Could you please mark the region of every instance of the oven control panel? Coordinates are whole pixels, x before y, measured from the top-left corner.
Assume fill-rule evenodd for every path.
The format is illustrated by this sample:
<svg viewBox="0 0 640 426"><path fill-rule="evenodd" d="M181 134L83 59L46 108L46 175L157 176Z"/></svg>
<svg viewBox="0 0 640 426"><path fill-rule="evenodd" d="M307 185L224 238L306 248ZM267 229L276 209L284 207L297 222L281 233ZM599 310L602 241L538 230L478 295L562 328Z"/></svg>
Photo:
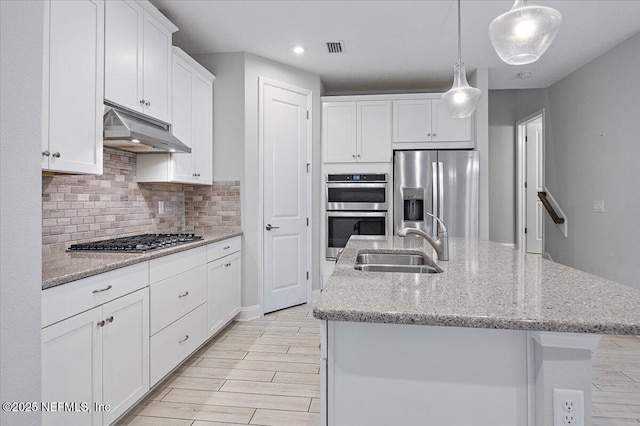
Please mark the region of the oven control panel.
<svg viewBox="0 0 640 426"><path fill-rule="evenodd" d="M387 180L386 174L327 174L327 182L386 182Z"/></svg>

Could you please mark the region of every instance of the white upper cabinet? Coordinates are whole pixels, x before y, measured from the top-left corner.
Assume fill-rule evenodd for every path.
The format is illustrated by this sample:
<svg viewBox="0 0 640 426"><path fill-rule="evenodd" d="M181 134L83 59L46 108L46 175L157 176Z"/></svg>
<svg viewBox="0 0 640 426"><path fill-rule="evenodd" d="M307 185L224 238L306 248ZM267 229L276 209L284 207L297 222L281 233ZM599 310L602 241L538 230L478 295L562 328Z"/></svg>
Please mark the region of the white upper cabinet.
<svg viewBox="0 0 640 426"><path fill-rule="evenodd" d="M172 65L172 113L173 121L171 129L174 136L191 148L192 153L148 154L138 156L137 165L137 182L167 182L212 185L212 178L213 110L213 82L215 77L199 64L180 49L174 46Z"/></svg>
<svg viewBox="0 0 640 426"><path fill-rule="evenodd" d="M178 29L148 3L142 3L126 0L111 0L106 2L105 35L105 73L104 96L105 100L137 112L145 114L167 123L171 123L171 55L172 33Z"/></svg>
<svg viewBox="0 0 640 426"><path fill-rule="evenodd" d="M433 142L443 142L462 143L467 142L467 146L458 145L454 147L473 147L471 129L472 117L462 119L450 117L439 95L422 95L423 97L416 99L393 100L393 140L394 144ZM409 146L400 146L404 148L412 148ZM441 144L437 147L448 147Z"/></svg>
<svg viewBox="0 0 640 426"><path fill-rule="evenodd" d="M353 162L391 162L391 101L358 101L356 102L323 102L322 131L322 138L324 149L323 162L328 163Z"/></svg>
<svg viewBox="0 0 640 426"><path fill-rule="evenodd" d="M45 10L43 81L43 121L42 170L69 173L102 174L103 158L102 126L104 70L104 21L105 3L99 0L80 0L76 1L45 1Z"/></svg>

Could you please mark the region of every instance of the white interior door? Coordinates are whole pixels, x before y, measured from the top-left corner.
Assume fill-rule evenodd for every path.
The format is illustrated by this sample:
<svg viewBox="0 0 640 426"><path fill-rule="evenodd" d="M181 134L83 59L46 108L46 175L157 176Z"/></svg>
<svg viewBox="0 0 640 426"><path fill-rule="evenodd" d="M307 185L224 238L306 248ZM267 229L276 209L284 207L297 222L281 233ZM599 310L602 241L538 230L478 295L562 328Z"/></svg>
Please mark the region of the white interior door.
<svg viewBox="0 0 640 426"><path fill-rule="evenodd" d="M542 254L542 249L544 210L542 203L539 199L537 193L543 191L544 183L544 137L540 118L526 125L526 196L526 252Z"/></svg>
<svg viewBox="0 0 640 426"><path fill-rule="evenodd" d="M263 245L264 274L263 278L264 304L264 312L270 312L306 302L307 274L307 224L306 175L308 128L309 124L307 116L310 95L276 86L265 82L263 87L261 123L264 156L263 171L264 192Z"/></svg>

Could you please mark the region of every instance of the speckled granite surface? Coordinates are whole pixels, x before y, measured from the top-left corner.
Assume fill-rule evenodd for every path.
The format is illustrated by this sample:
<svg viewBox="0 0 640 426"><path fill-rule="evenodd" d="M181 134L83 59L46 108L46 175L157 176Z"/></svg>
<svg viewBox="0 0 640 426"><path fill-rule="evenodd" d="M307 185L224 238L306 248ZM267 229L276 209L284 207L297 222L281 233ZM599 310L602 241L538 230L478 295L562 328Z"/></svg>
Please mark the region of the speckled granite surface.
<svg viewBox="0 0 640 426"><path fill-rule="evenodd" d="M527 330L608 334L640 334L640 292L627 286L603 279L493 242L450 238L450 261L436 261L445 272L438 274L423 274L360 272L353 268L359 250L421 250L435 260L435 252L422 238L383 237L377 241L352 238L345 249L314 310L314 317L328 320Z"/></svg>
<svg viewBox="0 0 640 426"><path fill-rule="evenodd" d="M42 290L46 289L109 271L149 260L231 238L243 234L238 231L220 231L203 235L204 239L199 241L142 254L135 254L71 252L62 252L54 253L43 259L42 273L43 279Z"/></svg>

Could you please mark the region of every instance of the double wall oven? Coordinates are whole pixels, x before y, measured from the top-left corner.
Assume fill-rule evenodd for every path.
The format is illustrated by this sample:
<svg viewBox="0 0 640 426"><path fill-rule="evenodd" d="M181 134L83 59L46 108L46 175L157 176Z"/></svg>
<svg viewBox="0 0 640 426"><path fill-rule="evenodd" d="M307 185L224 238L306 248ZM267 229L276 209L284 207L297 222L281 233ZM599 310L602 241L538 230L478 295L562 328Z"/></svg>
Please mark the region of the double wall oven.
<svg viewBox="0 0 640 426"><path fill-rule="evenodd" d="M341 249L345 246L351 235L382 236L387 235L387 217L388 205L387 174L328 174L326 184L326 223L327 243L326 258L335 259Z"/></svg>

